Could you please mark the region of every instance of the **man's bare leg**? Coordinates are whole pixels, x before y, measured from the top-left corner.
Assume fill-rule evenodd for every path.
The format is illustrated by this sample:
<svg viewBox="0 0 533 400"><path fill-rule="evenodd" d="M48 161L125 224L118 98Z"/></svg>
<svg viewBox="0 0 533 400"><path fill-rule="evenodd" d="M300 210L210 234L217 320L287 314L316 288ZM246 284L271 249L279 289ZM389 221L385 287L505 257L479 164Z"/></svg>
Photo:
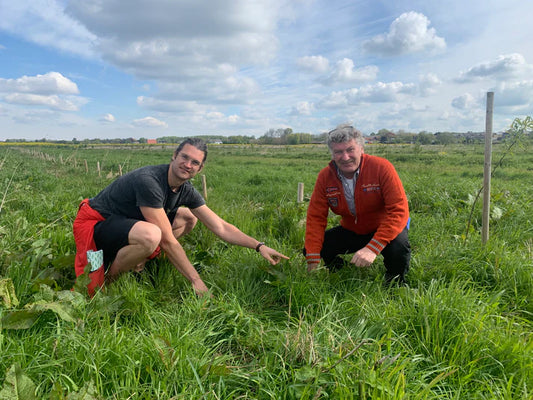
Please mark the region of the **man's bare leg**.
<svg viewBox="0 0 533 400"><path fill-rule="evenodd" d="M140 221L134 224L128 235L128 240L130 244L120 249L117 254L106 275L106 282L112 282L122 273L134 270L142 270L147 259L155 250L161 241L161 230L155 225L144 221Z"/></svg>
<svg viewBox="0 0 533 400"><path fill-rule="evenodd" d="M172 224L172 228L174 236L178 239L183 236L191 232L197 223L197 219L188 208L180 207L176 215Z"/></svg>

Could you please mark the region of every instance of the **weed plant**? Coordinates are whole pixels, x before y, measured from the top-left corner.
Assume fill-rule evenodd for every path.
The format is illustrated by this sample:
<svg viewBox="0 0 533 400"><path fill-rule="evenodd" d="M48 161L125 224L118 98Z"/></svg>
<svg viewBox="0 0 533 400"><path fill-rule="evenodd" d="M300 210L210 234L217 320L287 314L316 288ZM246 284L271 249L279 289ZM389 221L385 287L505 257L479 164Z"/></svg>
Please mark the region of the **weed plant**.
<svg viewBox="0 0 533 400"><path fill-rule="evenodd" d="M359 269L349 265L334 274L322 269L308 275L302 254L307 203L319 170L330 160L325 145L302 146L210 146L207 164L201 174L206 174L208 206L247 233L292 257L274 268L251 250L225 244L200 224L182 243L212 292L213 298L197 298L184 278L162 257L150 263L142 274L127 274L91 299L71 289L74 285L72 224L79 201L97 193L119 174L147 164L168 163L173 147L85 148L81 146L2 146L0 153L0 399L201 399L533 399L533 158L530 146L513 151L493 178L490 241L481 244L481 206L473 202L483 180L483 146L370 145L365 151L388 158L398 170L408 195L412 217L410 235L413 255L408 287L383 288L384 268L380 257L371 268ZM298 182L305 183L304 203L296 203ZM494 158L505 149L494 146ZM193 182L201 190L200 177Z"/></svg>

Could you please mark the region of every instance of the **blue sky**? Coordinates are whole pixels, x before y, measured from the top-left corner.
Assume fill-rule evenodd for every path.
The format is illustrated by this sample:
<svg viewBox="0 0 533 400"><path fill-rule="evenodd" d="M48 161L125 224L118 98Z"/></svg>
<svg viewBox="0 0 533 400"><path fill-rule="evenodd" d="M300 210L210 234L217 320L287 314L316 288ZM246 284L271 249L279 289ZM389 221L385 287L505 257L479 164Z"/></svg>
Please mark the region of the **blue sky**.
<svg viewBox="0 0 533 400"><path fill-rule="evenodd" d="M423 0L203 0L0 0L0 141L9 138L41 139L130 138L213 134L261 136L270 129L289 128L296 132L321 133L348 121L368 135L383 128L398 131L484 131L487 91L495 92L494 131L506 130L514 118L533 115L533 3L515 0L460 0L438 1Z"/></svg>

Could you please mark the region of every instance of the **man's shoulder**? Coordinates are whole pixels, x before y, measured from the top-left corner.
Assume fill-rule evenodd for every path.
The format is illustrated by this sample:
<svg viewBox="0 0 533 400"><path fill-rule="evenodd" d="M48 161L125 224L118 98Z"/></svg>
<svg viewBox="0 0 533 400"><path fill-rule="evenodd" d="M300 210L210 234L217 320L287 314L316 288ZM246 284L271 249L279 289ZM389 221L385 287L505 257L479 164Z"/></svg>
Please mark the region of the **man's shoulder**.
<svg viewBox="0 0 533 400"><path fill-rule="evenodd" d="M132 171L132 173L139 174L156 174L164 172L166 173L168 170L168 164L160 164L158 165L152 165L144 166Z"/></svg>
<svg viewBox="0 0 533 400"><path fill-rule="evenodd" d="M144 166L134 170L129 173L129 178L138 179L145 179L150 178L159 180L166 179L168 171L168 164L161 164L159 165L154 165Z"/></svg>
<svg viewBox="0 0 533 400"><path fill-rule="evenodd" d="M378 156L373 155L365 154L363 159L365 164L370 165L379 166L377 165L384 166L392 166L391 162L385 158Z"/></svg>
<svg viewBox="0 0 533 400"><path fill-rule="evenodd" d="M331 160L327 165L320 170L319 175L325 176L323 175L331 174L336 175L336 168L335 164L333 160Z"/></svg>

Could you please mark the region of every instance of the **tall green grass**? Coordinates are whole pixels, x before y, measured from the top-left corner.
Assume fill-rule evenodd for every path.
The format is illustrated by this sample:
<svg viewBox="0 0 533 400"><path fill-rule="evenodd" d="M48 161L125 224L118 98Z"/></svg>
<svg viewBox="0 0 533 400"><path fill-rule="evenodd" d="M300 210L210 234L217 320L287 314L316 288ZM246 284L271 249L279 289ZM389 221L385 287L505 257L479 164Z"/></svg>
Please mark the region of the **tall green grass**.
<svg viewBox="0 0 533 400"><path fill-rule="evenodd" d="M135 399L529 399L533 397L533 272L532 152L526 147L511 154L492 180L492 214L489 243L481 244L481 205L472 201L482 182L483 148L479 146L436 147L379 145L367 147L367 152L388 158L395 164L408 194L412 218L410 234L413 256L408 287L385 289L382 284L384 270L380 256L370 269L347 267L334 274L322 269L308 276L302 252L307 202L296 204L297 182L303 182L308 199L318 172L330 159L325 147L211 146L205 170L209 206L228 221L292 258L272 268L252 250L227 245L200 225L183 241L187 252L211 289L214 297L198 299L184 278L175 271L164 257L149 264L143 274L127 274L91 300L71 290L74 280L73 261L75 248L71 228L79 200L96 194L112 180L121 166L124 172L144 165L168 162L173 148L86 149L81 147L45 146L28 153L25 147L0 147L0 198L4 198L0 215L0 329L0 398L13 398L15 387L26 387L36 398ZM18 303L12 301L7 282L12 282ZM99 177L95 167L98 160L102 169ZM495 157L505 149L495 146ZM84 159L91 168L86 174ZM193 183L201 189L199 178Z"/></svg>

